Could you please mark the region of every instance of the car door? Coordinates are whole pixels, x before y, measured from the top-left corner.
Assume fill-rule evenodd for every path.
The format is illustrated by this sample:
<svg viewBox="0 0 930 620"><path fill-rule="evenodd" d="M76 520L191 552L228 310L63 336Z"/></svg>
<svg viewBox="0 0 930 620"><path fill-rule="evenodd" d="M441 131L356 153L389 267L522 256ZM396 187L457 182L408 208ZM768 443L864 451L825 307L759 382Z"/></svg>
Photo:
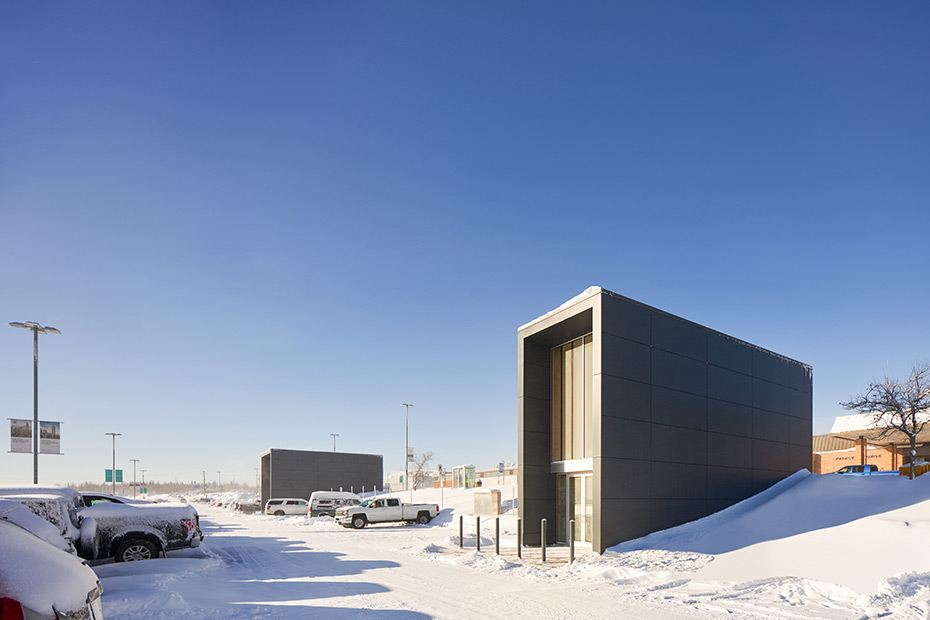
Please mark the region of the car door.
<svg viewBox="0 0 930 620"><path fill-rule="evenodd" d="M385 517L384 521L398 521L403 520L402 506L400 500L395 498L389 498L386 500Z"/></svg>

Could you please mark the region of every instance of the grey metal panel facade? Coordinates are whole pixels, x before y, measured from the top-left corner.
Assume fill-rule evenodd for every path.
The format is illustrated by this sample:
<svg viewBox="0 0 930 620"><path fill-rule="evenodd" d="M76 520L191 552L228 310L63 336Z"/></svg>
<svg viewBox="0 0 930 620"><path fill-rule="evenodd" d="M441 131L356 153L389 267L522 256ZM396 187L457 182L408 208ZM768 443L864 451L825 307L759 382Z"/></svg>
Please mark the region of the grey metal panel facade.
<svg viewBox="0 0 930 620"><path fill-rule="evenodd" d="M308 498L312 492L332 489L359 492L364 488L370 490L383 485L383 457L379 455L279 449L270 449L261 457L262 475L262 506L269 498L280 497Z"/></svg>
<svg viewBox="0 0 930 620"><path fill-rule="evenodd" d="M699 518L737 502L811 464L812 372L809 366L678 317L601 289L518 330L518 378L520 510L527 544L540 544L540 518L548 519L547 538L554 543L556 474L551 473L551 347L592 332L594 338L594 401L595 452L593 456L594 518L593 547L598 552L623 541Z"/></svg>

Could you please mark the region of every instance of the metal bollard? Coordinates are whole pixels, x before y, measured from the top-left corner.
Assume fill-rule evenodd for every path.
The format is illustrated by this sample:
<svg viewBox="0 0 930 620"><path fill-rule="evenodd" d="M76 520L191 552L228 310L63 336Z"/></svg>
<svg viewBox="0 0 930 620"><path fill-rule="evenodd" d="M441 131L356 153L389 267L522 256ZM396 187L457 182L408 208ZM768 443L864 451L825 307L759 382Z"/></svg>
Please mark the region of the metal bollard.
<svg viewBox="0 0 930 620"><path fill-rule="evenodd" d="M460 545L460 549L463 549L464 544L463 540L463 515L460 515L459 531Z"/></svg>
<svg viewBox="0 0 930 620"><path fill-rule="evenodd" d="M517 557L522 560L522 521L518 516L517 521Z"/></svg>
<svg viewBox="0 0 930 620"><path fill-rule="evenodd" d="M495 519L495 554L500 556L500 549L499 542L500 534L499 521L499 517Z"/></svg>
<svg viewBox="0 0 930 620"><path fill-rule="evenodd" d="M480 536L480 516L476 516L476 551L480 552L481 539Z"/></svg>
<svg viewBox="0 0 930 620"><path fill-rule="evenodd" d="M569 537L570 541L569 554L569 564L572 564L574 562L575 552L575 521L570 519L570 533Z"/></svg>
<svg viewBox="0 0 930 620"><path fill-rule="evenodd" d="M541 521L541 560L544 564L546 561L546 529L547 521L544 517Z"/></svg>

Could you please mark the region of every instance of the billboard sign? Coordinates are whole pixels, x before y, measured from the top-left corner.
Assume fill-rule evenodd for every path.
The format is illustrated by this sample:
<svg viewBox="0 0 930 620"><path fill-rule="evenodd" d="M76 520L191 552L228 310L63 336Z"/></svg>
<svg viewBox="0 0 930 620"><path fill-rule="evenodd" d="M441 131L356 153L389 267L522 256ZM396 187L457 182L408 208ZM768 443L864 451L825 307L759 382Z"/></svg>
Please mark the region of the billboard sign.
<svg viewBox="0 0 930 620"><path fill-rule="evenodd" d="M40 421L39 449L40 453L47 454L61 454L60 447L61 436L60 431L61 422Z"/></svg>
<svg viewBox="0 0 930 620"><path fill-rule="evenodd" d="M11 419L11 447L10 452L17 453L33 453L32 440L32 420Z"/></svg>

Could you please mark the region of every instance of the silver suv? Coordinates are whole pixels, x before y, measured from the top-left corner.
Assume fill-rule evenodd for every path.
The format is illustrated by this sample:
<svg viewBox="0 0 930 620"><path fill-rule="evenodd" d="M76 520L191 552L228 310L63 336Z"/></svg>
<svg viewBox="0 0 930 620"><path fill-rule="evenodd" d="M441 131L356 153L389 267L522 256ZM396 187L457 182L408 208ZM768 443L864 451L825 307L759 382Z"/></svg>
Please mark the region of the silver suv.
<svg viewBox="0 0 930 620"><path fill-rule="evenodd" d="M308 515L309 500L296 498L274 498L268 500L265 506L264 513L268 515L282 516L285 515Z"/></svg>

